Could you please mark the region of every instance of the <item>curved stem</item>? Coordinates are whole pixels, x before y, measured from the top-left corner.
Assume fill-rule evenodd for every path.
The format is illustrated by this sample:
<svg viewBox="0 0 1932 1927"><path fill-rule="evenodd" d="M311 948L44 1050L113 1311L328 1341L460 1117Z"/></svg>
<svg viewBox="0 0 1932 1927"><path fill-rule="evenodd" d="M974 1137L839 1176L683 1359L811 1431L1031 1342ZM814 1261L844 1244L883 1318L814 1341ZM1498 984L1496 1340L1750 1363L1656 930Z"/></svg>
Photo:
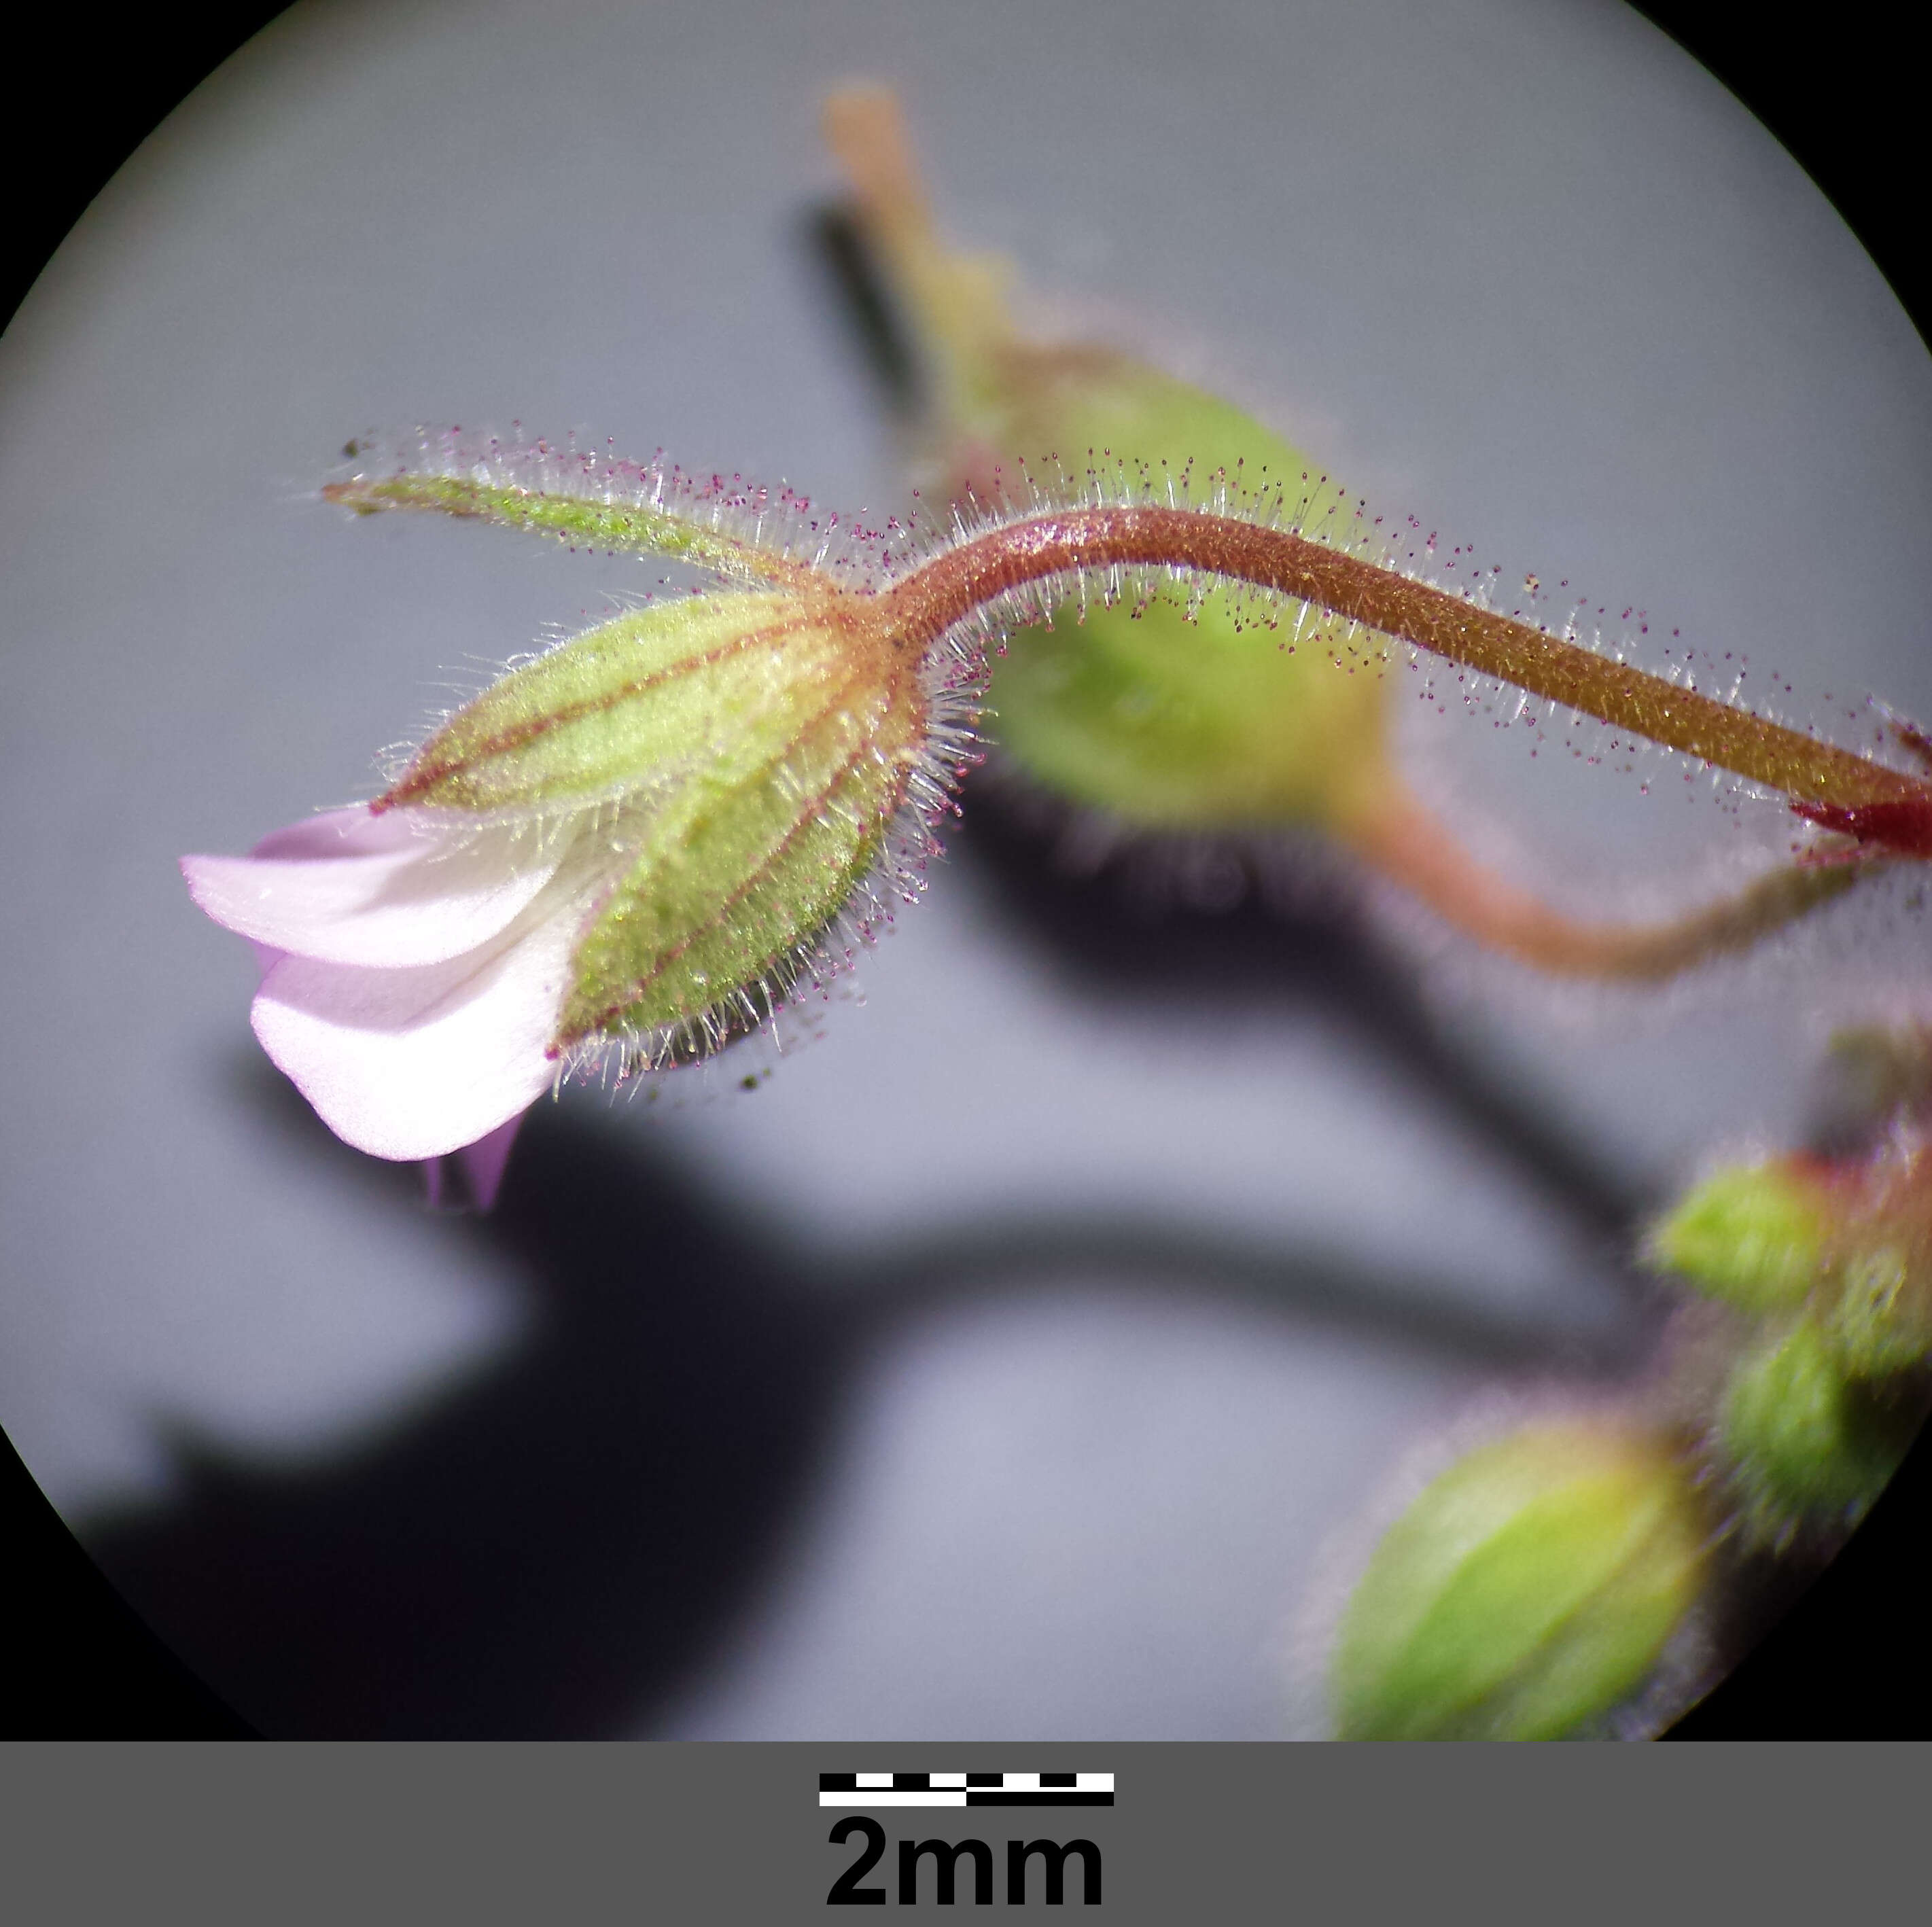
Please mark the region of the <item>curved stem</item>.
<svg viewBox="0 0 1932 1927"><path fill-rule="evenodd" d="M1660 981L1718 956L1744 949L1845 892L1883 859L1840 865L1782 865L1758 877L1736 893L1674 919L1644 925L1586 922L1571 919L1481 866L1414 796L1398 786L1347 827L1344 841L1377 871L1419 899L1446 923L1487 948L1555 975L1629 981Z"/></svg>
<svg viewBox="0 0 1932 1927"><path fill-rule="evenodd" d="M1116 565L1172 567L1279 592L1418 646L1437 656L1783 792L1795 806L1832 815L1827 825L1900 854L1932 855L1932 784L1618 661L1292 531L1195 509L1150 505L1093 506L1023 516L937 553L880 595L894 631L921 647L1010 591L1058 576Z"/></svg>

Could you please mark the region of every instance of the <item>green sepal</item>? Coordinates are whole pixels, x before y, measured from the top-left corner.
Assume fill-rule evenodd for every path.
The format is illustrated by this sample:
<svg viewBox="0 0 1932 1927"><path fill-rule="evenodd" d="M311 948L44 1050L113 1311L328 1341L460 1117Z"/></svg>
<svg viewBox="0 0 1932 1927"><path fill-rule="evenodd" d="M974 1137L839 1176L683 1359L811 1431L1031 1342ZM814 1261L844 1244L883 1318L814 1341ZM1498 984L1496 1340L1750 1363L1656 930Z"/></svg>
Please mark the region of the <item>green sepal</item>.
<svg viewBox="0 0 1932 1927"><path fill-rule="evenodd" d="M762 1021L788 986L802 952L852 898L874 865L917 753L917 739L904 705L884 689L824 712L760 762L748 757L723 760L684 786L674 801L653 817L636 860L598 912L577 952L559 1035L566 1042L592 1034L668 1029L710 1012L713 1041Z"/></svg>
<svg viewBox="0 0 1932 1927"><path fill-rule="evenodd" d="M748 592L681 600L622 614L506 676L439 729L382 801L491 817L575 820L578 834L607 841L609 886L587 916L554 1042L560 1050L598 1036L624 1039L650 1052L698 1054L765 1019L807 961L812 947L866 882L925 751L927 701L922 673L845 598Z"/></svg>
<svg viewBox="0 0 1932 1927"><path fill-rule="evenodd" d="M1384 640L1298 602L1262 607L1213 592L1192 621L1165 596L1136 616L1124 604L1024 631L993 667L989 698L1006 763L1062 799L1146 829L1211 829L1297 823L1342 832L1388 786ZM1198 502L1220 498L1352 548L1376 538L1323 467L1230 403L1120 353L1095 346L1046 346L1025 339L1006 308L1012 270L995 258L959 254L940 241L916 186L902 125L890 97L854 92L838 97L833 139L854 177L870 238L914 339L925 394L917 439L928 492L1027 502L1027 478L1051 493L1146 481L1158 501L1172 487Z"/></svg>
<svg viewBox="0 0 1932 1927"><path fill-rule="evenodd" d="M580 550L649 556L688 563L746 586L800 581L811 571L786 553L790 494L774 504L758 492L728 487L720 478L704 484L678 471L602 460L542 445L466 448L453 430L440 446L428 442L393 451L351 442L344 454L370 460L370 469L324 485L322 496L365 516L392 510L430 512L547 536Z"/></svg>
<svg viewBox="0 0 1932 1927"><path fill-rule="evenodd" d="M1638 1687L1698 1595L1704 1569L1704 1521L1685 1473L1671 1451L1647 1436L1580 1424L1527 1430L1468 1455L1432 1482L1384 1536L1347 1605L1332 1661L1331 1677L1340 1737L1360 1740L1551 1739L1563 1737L1609 1713Z"/></svg>
<svg viewBox="0 0 1932 1927"><path fill-rule="evenodd" d="M746 592L691 598L648 606L615 617L508 674L461 710L428 740L384 799L488 814L550 813L668 794L721 766L726 778L767 766L811 720L844 699L854 679L848 630L821 606L790 594Z"/></svg>

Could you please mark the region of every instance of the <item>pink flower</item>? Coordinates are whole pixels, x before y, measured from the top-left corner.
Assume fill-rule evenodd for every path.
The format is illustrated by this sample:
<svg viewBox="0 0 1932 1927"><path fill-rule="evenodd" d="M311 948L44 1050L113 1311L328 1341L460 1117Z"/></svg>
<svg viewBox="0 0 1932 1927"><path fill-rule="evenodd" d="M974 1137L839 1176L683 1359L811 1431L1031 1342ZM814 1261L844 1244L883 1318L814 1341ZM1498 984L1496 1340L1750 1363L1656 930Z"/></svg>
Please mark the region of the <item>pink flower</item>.
<svg viewBox="0 0 1932 1927"><path fill-rule="evenodd" d="M561 829L484 824L432 809L355 808L327 813L272 835L244 858L190 855L181 865L194 901L217 922L255 941L265 972L251 1011L257 1038L334 1131L351 1145L385 1159L432 1160L472 1147L464 1167L481 1202L494 1189L515 1119L559 1075L551 1048L575 945L608 877L596 860L599 838L574 821Z"/></svg>
<svg viewBox="0 0 1932 1927"><path fill-rule="evenodd" d="M494 448L383 456L326 493L358 508L430 507L680 557L740 586L630 608L506 673L440 723L372 806L334 811L272 835L244 858L188 856L182 866L195 903L218 922L256 943L263 968L252 1018L259 1041L338 1137L376 1156L428 1162L433 1197L448 1179L482 1196L494 1187L515 1119L566 1071L627 1076L705 1056L769 1023L802 990L842 967L895 897L911 901L970 742L982 655L968 643L909 637L883 596L848 589L828 532L799 499L536 450L506 454ZM812 560L790 553L794 535L811 541Z"/></svg>

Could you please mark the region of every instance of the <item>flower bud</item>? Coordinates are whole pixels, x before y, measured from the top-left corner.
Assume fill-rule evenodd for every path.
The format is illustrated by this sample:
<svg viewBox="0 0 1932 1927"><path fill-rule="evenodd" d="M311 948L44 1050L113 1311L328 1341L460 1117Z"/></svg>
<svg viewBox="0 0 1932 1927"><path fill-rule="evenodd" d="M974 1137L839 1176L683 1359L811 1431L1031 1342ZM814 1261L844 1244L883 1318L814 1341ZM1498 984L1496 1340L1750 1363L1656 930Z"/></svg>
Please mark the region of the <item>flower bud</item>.
<svg viewBox="0 0 1932 1927"><path fill-rule="evenodd" d="M1873 1146L1836 1158L1790 1157L1754 1167L1723 1169L1694 1188L1649 1233L1645 1251L1652 1263L1681 1274L1705 1293L1760 1317L1807 1309L1845 1371L1873 1379L1908 1371L1932 1354L1932 1158L1918 1131L1900 1124Z"/></svg>
<svg viewBox="0 0 1932 1927"><path fill-rule="evenodd" d="M1917 1419L1911 1404L1892 1402L1852 1379L1823 1332L1806 1320L1739 1362L1725 1388L1718 1436L1745 1501L1747 1525L1756 1536L1777 1541L1806 1524L1828 1530L1853 1525L1874 1502L1904 1457Z"/></svg>
<svg viewBox="0 0 1932 1927"><path fill-rule="evenodd" d="M597 1037L664 1037L676 1049L698 1049L765 1020L809 956L814 943L870 876L925 754L928 696L919 668L850 597L786 592L732 594L653 606L622 614L506 676L437 730L380 802L491 817L596 815L605 871L575 949L551 1047L554 1053Z"/></svg>
<svg viewBox="0 0 1932 1927"><path fill-rule="evenodd" d="M1388 786L1380 640L1358 634L1347 622L1295 604L1257 615L1219 594L1189 607L1168 600L1060 615L1027 635L993 666L991 696L1003 750L1027 775L1064 798L1146 828L1207 829L1292 822L1340 834ZM1272 505L1276 484L1286 490L1282 517L1311 533L1347 523L1351 508L1300 454L1228 404L1122 355L1015 350L1005 361L1016 395L998 445L1009 456L1060 459L1075 471L1130 457L1160 497L1167 482L1253 488Z"/></svg>
<svg viewBox="0 0 1932 1927"><path fill-rule="evenodd" d="M1637 1688L1697 1596L1704 1566L1702 1515L1682 1465L1662 1440L1622 1428L1580 1422L1527 1429L1468 1455L1429 1485L1382 1539L1348 1602L1330 1665L1339 1735L1352 1740L1558 1738L1606 1714Z"/></svg>
<svg viewBox="0 0 1932 1927"><path fill-rule="evenodd" d="M1757 1314L1792 1307L1802 1300L1816 1281L1822 1261L1827 1227L1823 1203L1815 1190L1781 1163L1723 1169L1699 1184L1653 1229L1646 1248L1652 1263L1682 1275L1703 1293Z"/></svg>
<svg viewBox="0 0 1932 1927"><path fill-rule="evenodd" d="M884 886L910 891L932 842L926 824L956 778L972 707L970 676L940 670L893 635L878 604L795 569L794 586L658 604L620 615L507 675L440 727L373 807L336 811L269 838L247 857L190 856L182 866L194 899L217 921L256 943L265 971L253 1016L262 1045L345 1140L383 1158L435 1159L470 1146L478 1194L493 1189L511 1122L566 1070L617 1051L619 1071L702 1055L770 1018L804 975L836 965L842 928L862 937Z"/></svg>

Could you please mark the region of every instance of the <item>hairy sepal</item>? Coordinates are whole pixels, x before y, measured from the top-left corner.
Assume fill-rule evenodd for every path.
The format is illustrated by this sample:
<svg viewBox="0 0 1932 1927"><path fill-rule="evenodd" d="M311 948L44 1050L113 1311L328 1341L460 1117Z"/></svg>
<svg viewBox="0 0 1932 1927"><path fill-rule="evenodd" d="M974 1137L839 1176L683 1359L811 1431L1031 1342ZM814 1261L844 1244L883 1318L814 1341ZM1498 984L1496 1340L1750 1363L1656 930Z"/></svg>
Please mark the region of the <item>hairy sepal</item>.
<svg viewBox="0 0 1932 1927"><path fill-rule="evenodd" d="M866 688L848 686L784 738L748 736L654 814L635 861L597 914L578 949L558 1036L562 1045L623 1033L662 1040L654 1055L696 1055L765 1021L813 963L818 938L860 893L879 861L922 754L923 699L908 675Z"/></svg>
<svg viewBox="0 0 1932 1927"><path fill-rule="evenodd" d="M911 534L896 517L876 527L820 508L790 486L765 487L736 473L687 470L658 457L639 464L568 436L561 442L476 435L457 429L356 439L344 451L352 466L322 487L322 496L363 515L410 511L503 526L562 541L574 550L660 558L706 572L722 586L810 588L831 583L864 589Z"/></svg>
<svg viewBox="0 0 1932 1927"><path fill-rule="evenodd" d="M832 591L728 593L646 607L618 616L506 676L440 728L379 805L459 812L472 820L591 820L608 877L579 932L550 1052L555 1058L615 1041L638 1063L698 1055L767 1020L820 955L820 938L864 890L922 774L929 790L950 781L943 766L926 770L932 699L918 653L897 647L864 601Z"/></svg>
<svg viewBox="0 0 1932 1927"><path fill-rule="evenodd" d="M693 597L624 613L507 675L449 719L424 745L376 808L411 803L487 817L530 817L670 797L701 777L764 769L824 711L844 701L855 688L852 626L830 600L775 592Z"/></svg>

